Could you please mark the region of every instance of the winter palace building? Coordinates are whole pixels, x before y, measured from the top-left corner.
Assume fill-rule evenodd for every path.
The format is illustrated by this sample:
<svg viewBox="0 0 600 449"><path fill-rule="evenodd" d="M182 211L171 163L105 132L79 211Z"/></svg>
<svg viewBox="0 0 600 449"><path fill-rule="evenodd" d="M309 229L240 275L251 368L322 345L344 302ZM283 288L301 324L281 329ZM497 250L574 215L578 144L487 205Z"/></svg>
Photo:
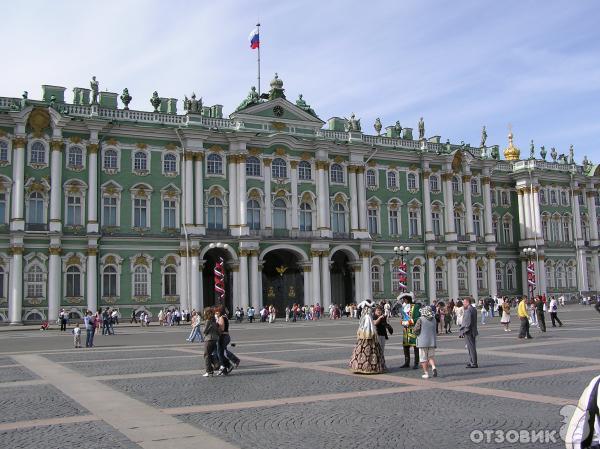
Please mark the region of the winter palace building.
<svg viewBox="0 0 600 449"><path fill-rule="evenodd" d="M416 132L397 123L384 128L378 118L372 135L363 132L359 119L334 118L324 123L300 95L294 103L286 99L282 80L275 76L268 94L259 95L254 89L231 116L223 118L221 105L207 106L194 96L184 101L184 114L177 114L177 100L152 95L153 112L128 110L131 95L100 91L95 77L88 88L74 88L72 103L65 102L65 87L44 85L42 99L0 97L0 320L15 323L56 318L61 307L78 317L86 309L115 306L123 316L144 309L155 315L161 307L200 308L215 303L214 263L223 257L227 307L273 304L281 310L288 304L343 304L367 298L393 298L399 293L398 257L393 247L407 245L408 286L420 300L524 294L527 290L525 247L535 247L536 293L592 293L600 291L599 253L600 169L585 159L583 165L575 164L572 153L558 156L554 147L547 162L545 149L524 156L513 144L511 133L507 149L486 145L485 129L479 147L445 142L438 136L426 136L422 118Z"/></svg>

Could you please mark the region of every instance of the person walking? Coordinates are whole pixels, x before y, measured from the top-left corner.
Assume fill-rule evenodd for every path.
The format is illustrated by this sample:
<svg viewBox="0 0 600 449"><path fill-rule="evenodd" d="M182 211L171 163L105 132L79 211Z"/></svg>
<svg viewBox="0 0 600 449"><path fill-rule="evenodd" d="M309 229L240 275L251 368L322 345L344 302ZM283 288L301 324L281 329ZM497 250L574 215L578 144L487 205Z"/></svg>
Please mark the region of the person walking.
<svg viewBox="0 0 600 449"><path fill-rule="evenodd" d="M509 301L503 301L502 304L502 313L500 322L504 325L504 331L507 332L511 332L510 325L510 311L511 307Z"/></svg>
<svg viewBox="0 0 600 449"><path fill-rule="evenodd" d="M541 332L546 332L546 327L544 309L544 304L543 300L541 296L538 296L535 301L535 306L537 318L538 325L539 327Z"/></svg>
<svg viewBox="0 0 600 449"><path fill-rule="evenodd" d="M430 366L432 370L432 377L437 377L438 374L434 358L437 345L436 321L431 308L427 306L420 310L420 316L415 325L415 333L417 336L416 345L419 350L419 356L424 374L423 373L422 378L427 379L431 377L429 373Z"/></svg>
<svg viewBox="0 0 600 449"><path fill-rule="evenodd" d="M206 371L203 375L203 377L212 377L214 374L214 367L215 361L213 355L217 348L217 344L219 337L219 328L215 319L215 315L211 307L206 307L203 312L203 316L205 323L203 332L205 339L204 338L205 346L204 351L205 369Z"/></svg>
<svg viewBox="0 0 600 449"><path fill-rule="evenodd" d="M484 325L487 323L485 321L487 317L488 319L489 313L489 308L490 310L489 304L488 302L482 299L481 301L480 299L481 311L481 324Z"/></svg>
<svg viewBox="0 0 600 449"><path fill-rule="evenodd" d="M189 342L195 342L196 338L199 338L201 342L205 341L201 331L201 318L199 314L194 310L192 313L191 325L192 329L190 335L186 340Z"/></svg>
<svg viewBox="0 0 600 449"><path fill-rule="evenodd" d="M228 375L234 368L239 366L240 359L227 349L227 347L230 343L231 339L229 333L229 321L224 306L216 307L215 314L217 323L219 330L219 338L217 344L217 353L220 365L218 375Z"/></svg>
<svg viewBox="0 0 600 449"><path fill-rule="evenodd" d="M247 314L248 320L252 324L254 320L255 310L253 306L249 306L247 310Z"/></svg>
<svg viewBox="0 0 600 449"><path fill-rule="evenodd" d="M130 320L130 324L134 324L132 323L138 324L138 323L136 315L135 309L132 309L131 318Z"/></svg>
<svg viewBox="0 0 600 449"><path fill-rule="evenodd" d="M533 338L530 334L530 326L528 310L527 303L527 297L523 296L521 300L518 305L517 314L520 320L520 326L519 337L520 339L524 338L529 339Z"/></svg>
<svg viewBox="0 0 600 449"><path fill-rule="evenodd" d="M476 344L476 338L478 334L477 325L477 310L471 303L471 298L465 298L463 302L464 314L460 331L461 335L463 335L465 339L469 357L469 364L465 367L470 368L478 368Z"/></svg>
<svg viewBox="0 0 600 449"><path fill-rule="evenodd" d="M454 308L454 316L455 314L456 325L460 328L462 325L464 314L464 306L462 300L458 299L456 304ZM459 333L459 338L464 338L462 334Z"/></svg>
<svg viewBox="0 0 600 449"><path fill-rule="evenodd" d="M62 331L66 331L67 327L67 322L68 316L67 312L63 309L61 309L61 311L59 315L59 319L61 327L60 330Z"/></svg>
<svg viewBox="0 0 600 449"><path fill-rule="evenodd" d="M385 359L385 344L388 339L388 327L387 316L385 315L383 307L379 305L375 307L374 318L374 323L381 348L382 355L383 355Z"/></svg>
<svg viewBox="0 0 600 449"><path fill-rule="evenodd" d="M557 314L558 308L558 303L554 296L551 297L550 305L549 310L550 308L550 316L552 324L552 327L556 327L556 322L558 322L559 326L562 327L563 325Z"/></svg>
<svg viewBox="0 0 600 449"><path fill-rule="evenodd" d="M86 330L86 348L90 348L94 346L93 344L94 336L96 328L95 318L92 314L92 312L88 310L84 319L84 323Z"/></svg>

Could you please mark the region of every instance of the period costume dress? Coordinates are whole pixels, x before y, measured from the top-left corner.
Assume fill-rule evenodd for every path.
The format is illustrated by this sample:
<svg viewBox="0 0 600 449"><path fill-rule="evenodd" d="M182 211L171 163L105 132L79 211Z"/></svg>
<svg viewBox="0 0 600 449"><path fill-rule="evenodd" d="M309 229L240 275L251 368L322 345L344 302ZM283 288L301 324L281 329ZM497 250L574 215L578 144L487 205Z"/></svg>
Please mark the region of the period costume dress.
<svg viewBox="0 0 600 449"><path fill-rule="evenodd" d="M358 306L362 311L359 326L357 333L357 341L352 354L349 364L349 368L353 373L368 374L380 374L385 372L385 362L383 353L371 315L372 309L375 304L370 301L363 301Z"/></svg>

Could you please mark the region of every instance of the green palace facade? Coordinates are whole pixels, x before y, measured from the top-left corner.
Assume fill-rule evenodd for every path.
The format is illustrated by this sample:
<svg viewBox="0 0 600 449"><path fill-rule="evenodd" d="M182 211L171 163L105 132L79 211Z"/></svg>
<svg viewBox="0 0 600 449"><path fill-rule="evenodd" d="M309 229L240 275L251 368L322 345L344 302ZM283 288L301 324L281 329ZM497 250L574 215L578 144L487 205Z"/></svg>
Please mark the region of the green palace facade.
<svg viewBox="0 0 600 449"><path fill-rule="evenodd" d="M545 148L525 159L510 139L501 161L499 146L488 146L484 129L480 146L443 142L440 136L426 136L422 118L415 132L397 123L384 128L379 119L374 123L375 134L366 134L356 117L322 120L300 95L296 101L287 100L281 78L274 76L268 95L259 96L254 87L238 108L225 119L220 105L207 106L194 96L183 101L183 114L177 114L177 99L151 95L152 112L129 110L131 95L100 91L94 77L89 88L74 88L71 103L65 100L65 87L43 85L42 99L0 97L0 320L12 323L56 318L62 307L77 318L85 309L113 306L123 315L144 309L154 316L160 308L198 309L215 303L213 268L219 257L224 259L227 307L273 304L281 310L288 304L343 304L369 298L392 298L398 294L398 259L393 246L408 245L408 287L422 300L521 294L527 291L525 247L536 247L537 293L559 294L594 293L600 289L598 221L600 170L585 158L583 165L575 164L572 151L560 156L552 148L548 162Z"/></svg>

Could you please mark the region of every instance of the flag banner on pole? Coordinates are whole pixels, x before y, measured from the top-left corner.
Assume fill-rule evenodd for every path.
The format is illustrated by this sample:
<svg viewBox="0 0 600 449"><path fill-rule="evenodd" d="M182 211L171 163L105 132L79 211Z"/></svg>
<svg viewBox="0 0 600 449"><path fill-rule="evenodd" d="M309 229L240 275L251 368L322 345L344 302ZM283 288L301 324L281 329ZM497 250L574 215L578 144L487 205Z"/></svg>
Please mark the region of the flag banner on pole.
<svg viewBox="0 0 600 449"><path fill-rule="evenodd" d="M258 28L254 28L256 29L253 29L249 36L250 46L251 49L255 49L259 48L259 43L260 45L259 38L259 32Z"/></svg>

